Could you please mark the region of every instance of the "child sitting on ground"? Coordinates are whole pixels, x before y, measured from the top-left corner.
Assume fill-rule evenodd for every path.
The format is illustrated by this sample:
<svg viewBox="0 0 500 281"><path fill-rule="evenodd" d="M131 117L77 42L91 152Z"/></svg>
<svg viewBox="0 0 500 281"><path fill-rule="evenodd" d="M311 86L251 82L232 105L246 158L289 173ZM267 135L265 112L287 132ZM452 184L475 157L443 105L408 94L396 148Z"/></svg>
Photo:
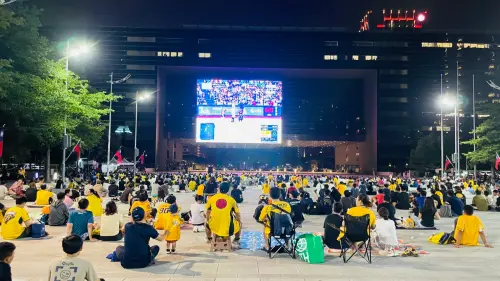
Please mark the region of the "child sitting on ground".
<svg viewBox="0 0 500 281"><path fill-rule="evenodd" d="M63 251L67 254L64 257L52 262L49 268L49 280L65 280L82 281L86 280L91 281L98 280L96 272L92 265L89 261L79 258L78 257L83 247L83 241L81 237L77 235L71 235L64 238L62 242ZM100 281L105 281L101 277Z"/></svg>
<svg viewBox="0 0 500 281"><path fill-rule="evenodd" d="M179 216L177 204L172 204L169 209L168 213L166 217L165 228L170 232L165 239L166 241L166 248L167 254L175 253L176 249L176 243L180 238L180 229L183 222Z"/></svg>
<svg viewBox="0 0 500 281"><path fill-rule="evenodd" d="M14 254L16 247L13 243L7 242L1 242L0 245L0 280L5 281L12 281L11 266L9 265L13 262Z"/></svg>
<svg viewBox="0 0 500 281"><path fill-rule="evenodd" d="M205 208L203 202L203 196L195 196L195 203L192 204L190 208L191 218L191 223L193 226L193 232L203 232L205 231L204 227L205 221Z"/></svg>

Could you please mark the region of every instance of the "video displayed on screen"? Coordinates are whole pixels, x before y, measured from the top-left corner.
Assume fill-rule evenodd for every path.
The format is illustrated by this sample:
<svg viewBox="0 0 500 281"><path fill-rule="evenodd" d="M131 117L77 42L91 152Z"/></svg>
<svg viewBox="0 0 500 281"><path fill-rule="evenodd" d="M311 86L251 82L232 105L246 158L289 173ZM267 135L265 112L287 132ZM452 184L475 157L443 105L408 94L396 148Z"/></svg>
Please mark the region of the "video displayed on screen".
<svg viewBox="0 0 500 281"><path fill-rule="evenodd" d="M281 143L282 135L282 109L283 95L281 81L254 80L230 80L208 79L198 79L197 84L197 103L196 136L197 142L232 143Z"/></svg>

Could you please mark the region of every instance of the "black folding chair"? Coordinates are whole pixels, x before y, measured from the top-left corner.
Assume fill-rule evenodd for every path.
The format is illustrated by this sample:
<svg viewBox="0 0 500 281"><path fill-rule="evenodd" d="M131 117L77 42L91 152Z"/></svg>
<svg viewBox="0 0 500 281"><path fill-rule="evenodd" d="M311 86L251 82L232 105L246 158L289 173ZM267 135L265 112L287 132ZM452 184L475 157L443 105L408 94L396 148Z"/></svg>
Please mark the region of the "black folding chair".
<svg viewBox="0 0 500 281"><path fill-rule="evenodd" d="M370 216L368 215L355 217L355 216L346 215L344 218L344 224L345 228L341 231L345 234L341 239L341 256L343 259L344 263L346 263L356 254L364 259L371 264L372 260L371 248L371 239ZM347 253L349 249L353 249L353 252L349 254ZM344 247L344 245L348 245L348 247Z"/></svg>
<svg viewBox="0 0 500 281"><path fill-rule="evenodd" d="M268 250L269 258L271 259L279 253L286 253L294 259L296 258L294 240L295 242L295 233L296 235L295 225L292 221L291 214L287 212L275 205L272 207L280 210L280 212L272 212L268 220L270 229L270 233L269 237L267 241L268 245ZM282 222L278 224L281 229L275 229L275 220L279 220ZM277 245L273 247L272 244L273 240L277 242Z"/></svg>

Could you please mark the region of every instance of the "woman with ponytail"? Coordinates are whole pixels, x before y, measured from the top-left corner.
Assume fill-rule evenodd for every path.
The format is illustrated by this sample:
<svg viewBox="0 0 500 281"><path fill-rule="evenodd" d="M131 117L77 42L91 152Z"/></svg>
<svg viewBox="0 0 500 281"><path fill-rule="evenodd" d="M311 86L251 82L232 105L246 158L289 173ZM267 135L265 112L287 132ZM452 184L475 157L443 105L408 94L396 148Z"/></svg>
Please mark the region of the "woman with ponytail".
<svg viewBox="0 0 500 281"><path fill-rule="evenodd" d="M87 210L92 212L94 217L99 217L103 214L102 199L99 195L98 192L93 189L90 189L87 198L88 202L89 200L89 205Z"/></svg>

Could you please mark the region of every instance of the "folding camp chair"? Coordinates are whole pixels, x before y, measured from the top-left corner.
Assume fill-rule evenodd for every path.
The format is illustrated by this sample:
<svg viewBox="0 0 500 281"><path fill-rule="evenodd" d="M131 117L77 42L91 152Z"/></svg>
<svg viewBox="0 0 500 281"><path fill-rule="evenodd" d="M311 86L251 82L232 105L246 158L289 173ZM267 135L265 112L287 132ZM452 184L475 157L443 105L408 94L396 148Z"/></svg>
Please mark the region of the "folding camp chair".
<svg viewBox="0 0 500 281"><path fill-rule="evenodd" d="M270 233L267 242L269 258L271 259L279 253L288 253L294 260L296 257L295 252L295 248L294 244L296 231L295 230L295 226L292 221L290 213L287 212L275 205L271 205L275 208L279 209L281 212L271 212L270 218L268 216L270 227ZM273 246L272 245L273 240L277 242L277 245Z"/></svg>
<svg viewBox="0 0 500 281"><path fill-rule="evenodd" d="M346 215L344 219L345 228L341 231L344 235L341 239L341 256L343 259L344 263L346 263L356 254L364 259L371 264L372 259L371 248L371 239L370 216L368 215L357 217ZM347 253L349 249L353 249L353 252L349 254ZM344 247L344 245L348 245L348 247Z"/></svg>

